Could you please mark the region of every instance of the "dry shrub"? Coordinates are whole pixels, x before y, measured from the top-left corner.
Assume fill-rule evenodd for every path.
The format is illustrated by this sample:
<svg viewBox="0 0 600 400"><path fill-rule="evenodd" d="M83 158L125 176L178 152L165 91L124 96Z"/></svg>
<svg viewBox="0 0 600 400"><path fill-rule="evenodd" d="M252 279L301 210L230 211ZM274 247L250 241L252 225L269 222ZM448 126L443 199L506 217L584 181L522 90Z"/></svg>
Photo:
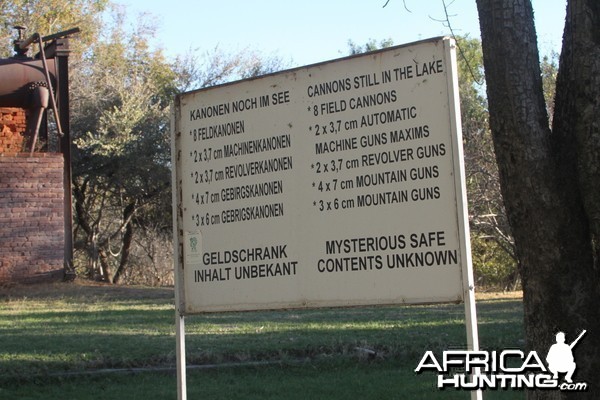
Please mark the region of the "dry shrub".
<svg viewBox="0 0 600 400"><path fill-rule="evenodd" d="M173 253L173 247L171 233L148 229L137 235L132 245L131 253L128 266L123 277L122 283L130 285L161 286L174 286Z"/></svg>

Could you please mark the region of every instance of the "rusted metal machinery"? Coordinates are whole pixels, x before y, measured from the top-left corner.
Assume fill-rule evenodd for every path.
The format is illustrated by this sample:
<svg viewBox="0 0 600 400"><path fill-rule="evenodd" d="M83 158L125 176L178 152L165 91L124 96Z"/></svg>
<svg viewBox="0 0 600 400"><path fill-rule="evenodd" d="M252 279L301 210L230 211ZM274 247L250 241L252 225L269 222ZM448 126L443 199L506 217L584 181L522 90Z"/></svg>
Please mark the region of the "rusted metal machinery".
<svg viewBox="0 0 600 400"><path fill-rule="evenodd" d="M61 56L68 56L68 43L66 39L69 35L79 32L78 28L43 37L36 33L27 38L23 38L24 27L16 26L20 36L14 42L15 55L8 59L0 59L0 107L17 107L27 109L31 112L28 121L28 133L32 136L31 153L34 152L44 113L50 104L54 113L58 136L63 136L62 125L57 106L57 100L54 94L55 89L69 84L67 82L57 78L57 72L61 72L57 62ZM29 47L34 44L38 44L40 50L35 58L26 57ZM49 46L43 45L49 41ZM68 68L67 63L62 68ZM60 43L58 39L64 39ZM59 50L58 46L64 47Z"/></svg>
<svg viewBox="0 0 600 400"><path fill-rule="evenodd" d="M71 194L71 142L69 120L69 89L68 85L69 75L68 64L69 50L69 37L80 31L78 27L46 36L36 33L26 38L23 35L25 28L21 26L14 26L18 31L18 37L14 42L14 57L0 60L0 107L15 107L27 110L27 136L31 138L31 155L35 151L39 135L48 143L48 125L54 126L58 137L58 151L64 155L64 180L65 254L65 273L72 271L73 261L72 205ZM54 112L54 125L48 124L47 111L50 107ZM39 45L39 52L32 57L27 56L31 46Z"/></svg>

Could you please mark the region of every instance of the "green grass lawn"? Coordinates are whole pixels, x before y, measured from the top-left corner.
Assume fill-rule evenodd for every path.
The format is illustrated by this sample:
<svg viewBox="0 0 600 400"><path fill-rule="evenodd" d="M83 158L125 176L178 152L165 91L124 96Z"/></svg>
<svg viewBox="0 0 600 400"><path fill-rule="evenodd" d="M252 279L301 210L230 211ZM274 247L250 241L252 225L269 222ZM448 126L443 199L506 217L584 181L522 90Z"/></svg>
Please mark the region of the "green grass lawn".
<svg viewBox="0 0 600 400"><path fill-rule="evenodd" d="M465 349L464 305L448 304L423 306L400 306L210 314L186 317L187 362L190 366L216 365L216 367L188 370L188 398L220 399L469 399L469 393L435 389L436 376L432 374L415 375L413 371L426 350ZM161 370L131 373L101 371L107 369L170 367L175 363L173 290L61 284L0 289L0 399L176 399L176 381L174 372ZM483 349L523 348L522 301L514 298L477 301L480 344ZM485 398L525 398L520 392L503 391L486 393Z"/></svg>

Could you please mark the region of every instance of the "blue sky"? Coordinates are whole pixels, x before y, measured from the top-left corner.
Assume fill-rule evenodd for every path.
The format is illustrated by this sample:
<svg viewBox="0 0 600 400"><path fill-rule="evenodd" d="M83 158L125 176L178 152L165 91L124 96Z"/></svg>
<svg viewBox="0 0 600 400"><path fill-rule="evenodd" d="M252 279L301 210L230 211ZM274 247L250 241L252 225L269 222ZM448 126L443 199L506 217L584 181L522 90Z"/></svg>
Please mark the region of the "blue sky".
<svg viewBox="0 0 600 400"><path fill-rule="evenodd" d="M258 51L266 56L277 55L294 66L305 65L341 57L348 53L348 39L360 45L371 39L380 40L390 38L398 45L436 36L447 35L450 31L441 20L445 18L442 0L390 0L388 5L383 9L386 0L316 0L293 1L275 0L171 0L115 0L124 7L130 20L137 19L141 13L148 13L158 28L155 44L163 48L169 56L184 54L190 49L202 52L211 50L218 46L223 50L232 51L248 48ZM533 0L539 45L543 55L560 48L566 4L566 0ZM472 37L480 37L475 0L446 0L452 26L457 35L468 34Z"/></svg>

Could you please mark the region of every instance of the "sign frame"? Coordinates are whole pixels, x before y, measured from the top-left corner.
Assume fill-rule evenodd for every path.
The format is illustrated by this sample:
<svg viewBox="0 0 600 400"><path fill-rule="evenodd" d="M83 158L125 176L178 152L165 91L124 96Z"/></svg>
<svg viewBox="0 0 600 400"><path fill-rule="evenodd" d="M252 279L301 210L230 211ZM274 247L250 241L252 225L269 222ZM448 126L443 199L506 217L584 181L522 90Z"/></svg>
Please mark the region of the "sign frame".
<svg viewBox="0 0 600 400"><path fill-rule="evenodd" d="M444 46L444 55L447 67L446 77L451 136L451 146L456 204L458 235L458 245L460 253L460 271L462 282L462 299L457 299L464 301L467 333L467 345L469 350L479 350L475 300L468 218L464 163L463 162L462 135L458 89L457 63L454 40L446 37L438 37L372 52L292 69L264 76L226 84L217 87L230 87L236 84L262 78L292 73L297 71L361 57L369 57L383 52L404 50L408 51L413 46L429 43L438 43ZM277 308L313 308L337 306L344 306L344 303L319 305L308 301L305 305L285 303L271 307L249 308L209 309L191 312L186 303L185 261L183 256L190 253L185 248L190 234L202 249L202 236L199 232L187 232L183 230L185 214L182 198L183 194L182 184L185 171L182 164L183 155L180 143L182 135L181 120L182 96L189 94L185 93L175 98L171 114L172 193L173 211L176 331L178 400L187 400L185 352L185 315L216 311L232 311ZM373 303L351 303L350 305L373 305ZM481 398L480 392L474 392L472 398ZM388 302L379 304L400 304L405 302ZM202 93L202 89L192 93ZM433 300L428 303L441 302Z"/></svg>

